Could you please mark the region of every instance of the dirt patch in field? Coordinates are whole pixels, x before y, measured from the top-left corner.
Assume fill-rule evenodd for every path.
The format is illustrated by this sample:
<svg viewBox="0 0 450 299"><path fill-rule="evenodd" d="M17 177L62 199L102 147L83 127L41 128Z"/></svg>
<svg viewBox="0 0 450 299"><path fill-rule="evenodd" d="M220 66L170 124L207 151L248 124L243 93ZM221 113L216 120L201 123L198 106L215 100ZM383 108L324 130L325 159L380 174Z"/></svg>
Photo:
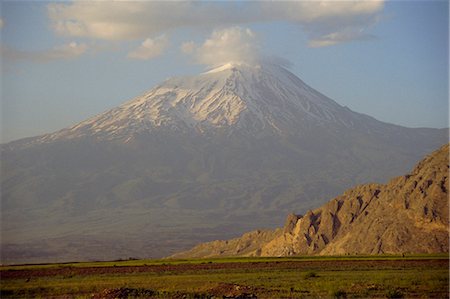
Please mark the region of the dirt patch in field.
<svg viewBox="0 0 450 299"><path fill-rule="evenodd" d="M114 289L106 289L99 293L93 295L91 299L118 299L139 298L153 298L156 293L155 291L148 289L123 288L118 288Z"/></svg>
<svg viewBox="0 0 450 299"><path fill-rule="evenodd" d="M225 283L220 283L219 285L215 287L208 291L208 295L209 295L220 298L240 298L244 299L251 298L257 298L256 294L256 289L252 287L239 285L235 284Z"/></svg>
<svg viewBox="0 0 450 299"><path fill-rule="evenodd" d="M295 269L300 271L319 270L344 270L379 269L407 269L412 268L417 269L424 268L424 269L448 267L449 263L449 259L431 259L429 260L358 260L300 261L248 262L216 263L192 264L187 263L174 265L153 265L131 266L86 267L61 266L53 268L21 269L0 270L0 275L1 279L32 279L36 277L53 276L67 276L65 277L96 275L121 274L147 273L176 274L186 272L213 271L240 269L261 270L274 269Z"/></svg>
<svg viewBox="0 0 450 299"><path fill-rule="evenodd" d="M256 288L236 284L226 283L219 283L217 286L209 290L205 293L193 294L180 292L162 293L149 289L141 288L123 288L105 289L102 291L92 295L91 299L116 299L139 298L171 298L175 299L198 298L229 298L242 299L257 298L256 292Z"/></svg>

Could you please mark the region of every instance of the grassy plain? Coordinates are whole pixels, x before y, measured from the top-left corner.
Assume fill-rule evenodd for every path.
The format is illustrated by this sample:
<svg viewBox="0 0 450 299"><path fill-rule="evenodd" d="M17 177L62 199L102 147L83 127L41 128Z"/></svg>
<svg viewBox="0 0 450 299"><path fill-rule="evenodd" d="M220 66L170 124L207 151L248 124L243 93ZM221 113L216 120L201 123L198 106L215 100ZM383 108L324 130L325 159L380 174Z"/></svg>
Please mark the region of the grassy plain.
<svg viewBox="0 0 450 299"><path fill-rule="evenodd" d="M168 260L134 260L124 261L5 266L0 267L1 281L1 298L197 298L369 298L449 298L449 264L448 255L416 255L407 257L395 256L290 257L284 258L247 258Z"/></svg>

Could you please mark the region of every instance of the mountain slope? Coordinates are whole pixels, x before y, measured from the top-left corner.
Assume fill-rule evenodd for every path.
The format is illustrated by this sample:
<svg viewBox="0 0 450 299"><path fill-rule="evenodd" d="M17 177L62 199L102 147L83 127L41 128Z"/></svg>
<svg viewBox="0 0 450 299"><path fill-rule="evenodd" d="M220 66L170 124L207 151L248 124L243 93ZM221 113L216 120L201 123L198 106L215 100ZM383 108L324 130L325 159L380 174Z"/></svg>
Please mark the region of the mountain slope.
<svg viewBox="0 0 450 299"><path fill-rule="evenodd" d="M411 129L381 122L369 116L357 113L338 104L310 87L294 75L282 67L270 64L247 65L243 64L229 64L196 76L169 79L141 96L74 126L53 133L8 144L12 148L56 141L69 140L85 137L100 140L119 140L123 142L129 142L141 135L163 130L186 133L190 132L217 134L217 130L240 134L276 134L301 136L312 130L323 129L334 134L349 130L374 137L383 138L382 134L388 133L389 138L403 136L402 143L409 140L414 143L419 131L424 139L426 134L435 130L423 129Z"/></svg>
<svg viewBox="0 0 450 299"><path fill-rule="evenodd" d="M447 144L428 156L417 165L410 174L392 179L387 185L375 184L362 185L348 190L321 207L308 212L304 215L289 215L283 229L264 232L265 236L273 237L260 238L260 231L248 233L239 238L228 241L216 241L199 245L188 251L173 255L177 258L223 256L281 256L315 254L324 255L402 253L432 253L449 251L449 145Z"/></svg>
<svg viewBox="0 0 450 299"><path fill-rule="evenodd" d="M291 73L279 66L266 64L252 66L243 64L237 65L229 64L196 76L170 79L141 96L107 112L56 133L43 136L38 142L42 142L61 139L69 139L84 136L94 136L101 139L127 139L137 134L163 128L178 131L197 130L202 132L214 128L231 128L235 130L254 130L250 133L268 130L276 133L287 132L290 126L301 128L332 124L337 127L362 129L366 132L369 128L373 130L389 127L367 116L355 113L331 100L311 88Z"/></svg>
<svg viewBox="0 0 450 299"><path fill-rule="evenodd" d="M447 141L448 130L407 128L381 122L369 116L353 112L314 90L284 68L270 64L251 65L225 65L197 76L169 79L143 95L74 126L51 134L15 141L1 146L2 162L2 259L9 261L55 261L81 259L111 259L123 257L157 257L188 248L200 241L231 237L252 229L279 225L278 218L292 210L306 211L353 185L370 181L382 181L405 172L423 155Z"/></svg>

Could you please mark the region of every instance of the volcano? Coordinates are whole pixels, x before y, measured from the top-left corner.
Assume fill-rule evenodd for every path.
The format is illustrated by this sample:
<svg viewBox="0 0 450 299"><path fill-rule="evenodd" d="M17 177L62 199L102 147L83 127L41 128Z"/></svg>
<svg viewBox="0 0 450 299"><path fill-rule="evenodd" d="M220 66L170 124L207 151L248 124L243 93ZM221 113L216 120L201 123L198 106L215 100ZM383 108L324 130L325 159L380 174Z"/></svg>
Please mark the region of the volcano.
<svg viewBox="0 0 450 299"><path fill-rule="evenodd" d="M42 262L167 256L174 252L186 249L201 241L230 238L252 229L279 226L288 212L303 213L356 184L371 182L384 182L391 177L403 174L425 154L447 142L448 129L408 128L382 122L344 107L309 86L285 68L275 64L259 63L253 65L230 63L195 76L169 79L140 96L112 109L73 126L50 134L15 141L1 145L2 159L2 262Z"/></svg>

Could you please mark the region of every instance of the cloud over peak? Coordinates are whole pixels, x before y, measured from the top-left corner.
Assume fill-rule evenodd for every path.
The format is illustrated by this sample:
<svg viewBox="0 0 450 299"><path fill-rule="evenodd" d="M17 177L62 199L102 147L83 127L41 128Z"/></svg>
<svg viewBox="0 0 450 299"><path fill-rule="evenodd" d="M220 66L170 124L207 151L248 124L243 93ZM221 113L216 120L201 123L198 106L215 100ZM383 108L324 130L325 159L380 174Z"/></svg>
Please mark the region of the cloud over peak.
<svg viewBox="0 0 450 299"><path fill-rule="evenodd" d="M184 43L182 46L182 51L192 54L196 62L214 67L228 63L251 63L258 59L259 53L259 49L256 35L252 30L239 27L231 27L224 29L214 31L208 39L206 39L204 43L199 46L192 42Z"/></svg>
<svg viewBox="0 0 450 299"><path fill-rule="evenodd" d="M190 55L195 63L206 65L213 68L229 64L233 65L238 64L244 64L251 65L263 63L266 64L272 64L288 68L292 66L291 62L283 58L263 53L258 35L250 29L237 26L236 26L213 31L211 35L202 43L196 43L192 41L185 42L180 46L180 50L186 55Z"/></svg>

